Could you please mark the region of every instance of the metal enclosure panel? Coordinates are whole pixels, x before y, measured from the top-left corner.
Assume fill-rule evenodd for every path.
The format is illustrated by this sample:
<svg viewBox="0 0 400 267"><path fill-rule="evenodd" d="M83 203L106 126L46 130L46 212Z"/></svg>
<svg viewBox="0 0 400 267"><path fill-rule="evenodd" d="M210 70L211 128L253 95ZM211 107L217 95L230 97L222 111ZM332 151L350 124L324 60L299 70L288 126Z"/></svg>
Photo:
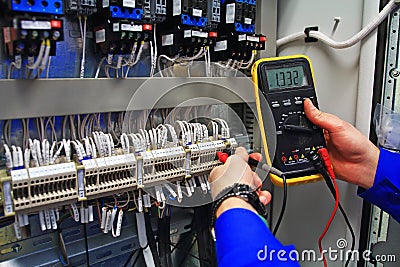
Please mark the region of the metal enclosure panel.
<svg viewBox="0 0 400 267"><path fill-rule="evenodd" d="M304 41L298 41L278 49L278 55L303 54L309 56L314 66L317 93L321 109L334 114L351 123L355 124L356 112L358 83L360 48L359 44L351 48L340 50L336 50L319 43L304 44ZM293 33L303 31L306 26L318 26L320 31L339 41L347 40L361 29L363 20L363 9L364 1L360 0L352 1L340 0L336 1L300 0L285 0L278 3L278 39ZM334 202L324 182L314 183L289 188L288 195L288 205L285 217L278 236L284 244L294 244L298 250L313 249L318 252L318 238L326 224L332 211ZM355 186L340 182L339 187L342 205L346 211L353 226L358 242L361 213L361 199L357 197ZM339 212L323 242L325 248L338 249L335 242L340 238L346 238L350 247L351 237ZM274 195L275 202L274 207L274 215L276 219L280 210L281 190L277 189ZM321 266L322 262L305 262L301 266ZM341 266L345 263L339 261L328 263L329 266ZM335 17L340 17L340 21L334 33ZM353 262L350 266L355 266Z"/></svg>

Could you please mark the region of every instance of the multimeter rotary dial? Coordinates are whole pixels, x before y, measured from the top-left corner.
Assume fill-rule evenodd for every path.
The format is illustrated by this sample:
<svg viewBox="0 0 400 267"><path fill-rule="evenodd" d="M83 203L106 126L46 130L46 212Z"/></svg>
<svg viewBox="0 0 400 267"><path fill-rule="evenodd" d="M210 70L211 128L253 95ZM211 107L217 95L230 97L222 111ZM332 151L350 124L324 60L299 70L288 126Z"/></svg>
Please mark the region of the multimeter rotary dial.
<svg viewBox="0 0 400 267"><path fill-rule="evenodd" d="M302 114L289 114L291 115L284 116L282 117L283 123L283 131L289 132L300 133L304 133L309 134L313 133L313 126L306 117Z"/></svg>

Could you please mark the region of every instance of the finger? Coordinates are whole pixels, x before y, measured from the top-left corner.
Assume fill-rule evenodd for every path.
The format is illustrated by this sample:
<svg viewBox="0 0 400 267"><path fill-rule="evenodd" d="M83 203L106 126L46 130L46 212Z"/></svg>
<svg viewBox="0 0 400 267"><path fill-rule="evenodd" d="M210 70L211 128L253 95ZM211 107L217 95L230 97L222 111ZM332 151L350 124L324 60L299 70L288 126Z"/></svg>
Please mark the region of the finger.
<svg viewBox="0 0 400 267"><path fill-rule="evenodd" d="M259 194L259 198L260 202L264 205L267 205L272 200L272 196L270 192L266 191L261 191Z"/></svg>
<svg viewBox="0 0 400 267"><path fill-rule="evenodd" d="M262 181L258 174L254 172L253 171L252 180L252 184L254 187L254 189L257 189L262 187Z"/></svg>
<svg viewBox="0 0 400 267"><path fill-rule="evenodd" d="M241 147L238 147L235 152L235 155L239 156L241 158L246 162L248 161L249 156L245 148Z"/></svg>
<svg viewBox="0 0 400 267"><path fill-rule="evenodd" d="M315 107L310 99L305 99L304 104L304 110L307 117L311 122L319 127L328 131L329 132L336 132L340 130L342 130L344 121L343 121L339 118L331 114L322 112Z"/></svg>
<svg viewBox="0 0 400 267"><path fill-rule="evenodd" d="M262 162L262 156L261 154L256 152L257 153L253 153L249 155L249 157L260 162L261 160Z"/></svg>
<svg viewBox="0 0 400 267"><path fill-rule="evenodd" d="M211 183L220 177L225 171L226 167L225 165L220 165L222 166L218 166L214 168L213 168L208 178L208 181Z"/></svg>

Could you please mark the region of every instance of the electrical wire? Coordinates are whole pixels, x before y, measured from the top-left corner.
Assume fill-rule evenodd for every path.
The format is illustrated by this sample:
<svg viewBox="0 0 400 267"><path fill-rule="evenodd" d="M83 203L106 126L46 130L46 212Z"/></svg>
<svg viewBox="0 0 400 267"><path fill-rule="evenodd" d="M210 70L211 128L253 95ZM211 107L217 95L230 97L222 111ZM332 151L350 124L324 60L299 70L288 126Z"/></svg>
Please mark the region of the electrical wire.
<svg viewBox="0 0 400 267"><path fill-rule="evenodd" d="M98 78L99 76L100 71L102 66L107 59L106 57L103 57L100 61L97 68L95 75L94 79L95 78Z"/></svg>
<svg viewBox="0 0 400 267"><path fill-rule="evenodd" d="M82 41L83 45L82 46L82 54L81 65L80 74L80 78L84 78L85 65L86 49L86 45L87 21L87 16L84 16L84 20L83 29L82 28L82 23L80 15L79 18L78 16L80 26Z"/></svg>
<svg viewBox="0 0 400 267"><path fill-rule="evenodd" d="M46 77L48 80L49 76L50 68L52 58L53 57L49 56L47 65L46 70Z"/></svg>
<svg viewBox="0 0 400 267"><path fill-rule="evenodd" d="M397 6L396 2L395 0L391 0L382 10L375 19L374 19L364 28L359 32L349 39L341 42L336 41L332 39L323 33L318 31L309 31L309 37L316 38L322 42L333 48L338 49L343 49L348 48L354 45L362 40L378 27L386 18ZM277 47L281 46L299 39L306 37L306 34L303 32L299 32L277 40L276 43Z"/></svg>
<svg viewBox="0 0 400 267"><path fill-rule="evenodd" d="M335 177L331 163L330 165L329 155L327 155L327 150L325 154L321 152L322 148L317 153L321 156L316 155L314 151L311 151L307 156L317 170L321 173L332 195L336 201L337 196L336 195L338 191L336 189L337 185L332 182L331 176ZM352 237L352 241L351 250L353 251L355 247L355 234L347 215L339 201L338 202L338 206L349 229ZM347 267L350 261L350 256L346 262L345 267Z"/></svg>
<svg viewBox="0 0 400 267"><path fill-rule="evenodd" d="M279 228L283 218L285 212L287 200L287 183L285 175L282 175L283 187L283 197L281 209L279 216L273 231L273 235L277 235L276 234Z"/></svg>
<svg viewBox="0 0 400 267"><path fill-rule="evenodd" d="M331 215L325 227L318 240L318 243L319 249L323 259L324 266L327 267L327 264L325 256L322 252L323 248L322 247L322 240L325 236L330 227L333 220L337 212L339 205L339 192L338 187L335 176L333 176L329 178L331 178L334 184L335 192L335 205Z"/></svg>

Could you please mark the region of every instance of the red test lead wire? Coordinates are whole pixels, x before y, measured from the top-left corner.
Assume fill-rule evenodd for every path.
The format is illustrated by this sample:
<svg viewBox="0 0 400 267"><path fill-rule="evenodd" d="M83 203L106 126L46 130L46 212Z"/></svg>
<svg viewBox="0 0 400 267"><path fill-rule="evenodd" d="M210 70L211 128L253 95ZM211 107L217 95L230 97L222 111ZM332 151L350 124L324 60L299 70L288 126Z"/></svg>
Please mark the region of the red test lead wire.
<svg viewBox="0 0 400 267"><path fill-rule="evenodd" d="M333 182L335 189L335 205L334 209L326 226L324 230L320 236L318 242L319 249L321 254L323 258L324 266L327 267L327 263L324 254L322 254L322 240L326 234L337 212L339 205L339 192L335 174L334 174L328 152L326 148L322 148L318 150L318 153L324 164L327 171Z"/></svg>

